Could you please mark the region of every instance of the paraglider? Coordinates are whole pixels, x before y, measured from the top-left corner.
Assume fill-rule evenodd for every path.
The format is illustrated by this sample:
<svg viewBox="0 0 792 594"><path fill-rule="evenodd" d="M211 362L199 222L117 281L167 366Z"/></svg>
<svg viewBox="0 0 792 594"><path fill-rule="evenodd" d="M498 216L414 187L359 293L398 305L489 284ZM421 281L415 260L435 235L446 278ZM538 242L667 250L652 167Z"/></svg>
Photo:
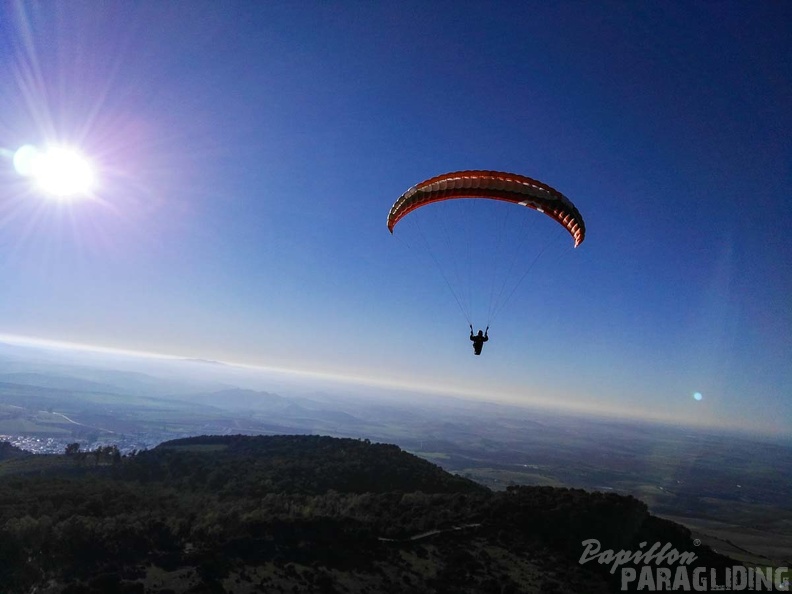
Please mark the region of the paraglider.
<svg viewBox="0 0 792 594"><path fill-rule="evenodd" d="M414 210L430 203L459 198L478 198L500 200L531 208L547 215L563 225L574 239L574 247L578 247L585 239L585 225L580 213L571 201L555 189L539 181L520 175L494 171L473 170L449 173L432 178L412 187L395 202L388 215L388 229L392 233L395 226L403 217Z"/></svg>
<svg viewBox="0 0 792 594"><path fill-rule="evenodd" d="M523 206L543 214L561 225L572 238L575 249L585 240L586 229L582 216L573 203L560 192L542 182L519 174L485 170L469 170L448 173L428 179L410 188L399 197L390 209L387 220L388 228L392 235L397 224L410 214L431 204L462 199L472 199L486 202L497 201L517 206ZM476 355L480 355L485 341L489 339L488 330L494 316L510 298L530 268L546 246L542 247L532 260L524 264L525 272L520 272L519 258L529 259L530 253L523 254L516 245L501 247L499 251L475 247L476 253L472 256L467 256L471 262L478 263L482 255L497 258L503 255L518 262L514 273L510 265L506 278L499 291L493 287L491 293L487 331L473 334L472 312L463 306L464 295L472 288L481 290L483 275L471 275L469 280L460 282L468 286L454 288L455 276L444 270L437 256L433 252L419 223L422 242L420 250L428 253L440 269L441 274L470 324L470 337ZM442 215L438 226L444 229L430 227L428 235L448 233L447 228L455 226L452 218ZM468 243L476 243L472 236L481 237L475 228L459 235ZM445 243L454 243L454 239L447 235ZM521 228L523 222L522 217L516 217ZM460 260L463 248L458 246ZM491 233L501 239L499 232ZM510 281L512 285L511 290L506 289Z"/></svg>
<svg viewBox="0 0 792 594"><path fill-rule="evenodd" d="M488 326L483 333L480 329L477 334L474 336L473 329L472 323L470 326L470 339L473 343L474 355L481 355L483 343L489 341L488 334Z"/></svg>

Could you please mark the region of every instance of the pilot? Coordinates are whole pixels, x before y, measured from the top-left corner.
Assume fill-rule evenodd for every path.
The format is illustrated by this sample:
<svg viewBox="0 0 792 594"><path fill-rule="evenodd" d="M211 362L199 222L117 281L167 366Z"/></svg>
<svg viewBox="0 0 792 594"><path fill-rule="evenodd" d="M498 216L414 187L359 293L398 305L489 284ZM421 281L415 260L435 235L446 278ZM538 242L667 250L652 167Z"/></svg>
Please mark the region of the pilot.
<svg viewBox="0 0 792 594"><path fill-rule="evenodd" d="M470 339L473 343L474 355L480 355L483 347L484 342L488 341L488 325L485 331L478 330L478 334L474 335L473 330L472 323L470 326Z"/></svg>

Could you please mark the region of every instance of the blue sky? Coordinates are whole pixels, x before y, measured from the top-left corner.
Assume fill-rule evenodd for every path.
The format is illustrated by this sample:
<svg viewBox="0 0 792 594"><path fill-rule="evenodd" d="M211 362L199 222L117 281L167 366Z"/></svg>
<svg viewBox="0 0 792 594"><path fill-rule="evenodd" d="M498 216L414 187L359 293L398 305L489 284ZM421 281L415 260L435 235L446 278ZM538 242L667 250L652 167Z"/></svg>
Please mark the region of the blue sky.
<svg viewBox="0 0 792 594"><path fill-rule="evenodd" d="M580 3L357 3L244 3L11 2L0 17L0 151L0 278L0 333L315 372L598 412L788 432L792 413L792 278L790 230L792 83L792 12L786 2ZM476 168L511 171L537 178L564 192L579 208L587 223L587 240L576 250L565 244L534 268L503 310L481 357L472 357L466 321L437 271L416 246L388 233L385 222L390 205L411 185L442 172ZM95 161L100 182L93 200L57 202L32 194L9 161L18 146L55 140L78 146Z"/></svg>

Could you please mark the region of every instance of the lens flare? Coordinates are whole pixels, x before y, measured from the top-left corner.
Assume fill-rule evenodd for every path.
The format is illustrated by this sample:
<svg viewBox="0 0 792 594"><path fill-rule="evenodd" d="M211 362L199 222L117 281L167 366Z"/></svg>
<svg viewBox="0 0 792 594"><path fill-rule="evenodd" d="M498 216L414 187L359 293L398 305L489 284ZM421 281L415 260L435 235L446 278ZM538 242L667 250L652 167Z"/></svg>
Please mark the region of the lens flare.
<svg viewBox="0 0 792 594"><path fill-rule="evenodd" d="M31 145L24 145L15 152L13 158L13 165L18 174L26 177L31 176L34 168L34 164L39 153L35 147Z"/></svg>
<svg viewBox="0 0 792 594"><path fill-rule="evenodd" d="M699 392L695 392L693 395L694 400L699 401L700 401L703 399L703 395Z"/></svg>
<svg viewBox="0 0 792 594"><path fill-rule="evenodd" d="M13 160L14 166L19 175L31 178L38 190L47 195L59 198L69 198L87 196L92 192L95 182L93 169L89 161L77 150L66 147L48 147L44 152L31 145L24 145L15 152Z"/></svg>

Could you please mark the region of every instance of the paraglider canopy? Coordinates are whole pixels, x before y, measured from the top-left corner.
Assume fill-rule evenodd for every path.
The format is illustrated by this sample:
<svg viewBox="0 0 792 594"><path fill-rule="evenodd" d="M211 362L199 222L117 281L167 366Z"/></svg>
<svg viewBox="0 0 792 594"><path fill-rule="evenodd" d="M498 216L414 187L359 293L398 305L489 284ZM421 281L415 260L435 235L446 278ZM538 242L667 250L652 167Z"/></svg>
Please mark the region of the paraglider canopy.
<svg viewBox="0 0 792 594"><path fill-rule="evenodd" d="M567 234L572 236L575 248L584 241L586 230L582 216L573 203L560 192L540 181L518 174L486 170L468 170L448 173L428 179L410 188L397 199L389 211L387 225L393 235L395 226L406 216L408 221L398 235L415 255L428 257L447 286L468 323L481 315L490 326L546 251L555 261L568 250L547 250L559 241L566 244ZM543 215L529 215L518 206L525 206Z"/></svg>
<svg viewBox="0 0 792 594"><path fill-rule="evenodd" d="M430 203L459 198L481 198L499 200L529 207L545 214L564 226L573 238L575 247L579 246L585 238L585 225L580 213L571 201L555 189L541 182L525 176L504 172L480 170L472 170L447 173L424 181L411 188L399 197L390 210L387 223L390 233L401 219L412 211Z"/></svg>

